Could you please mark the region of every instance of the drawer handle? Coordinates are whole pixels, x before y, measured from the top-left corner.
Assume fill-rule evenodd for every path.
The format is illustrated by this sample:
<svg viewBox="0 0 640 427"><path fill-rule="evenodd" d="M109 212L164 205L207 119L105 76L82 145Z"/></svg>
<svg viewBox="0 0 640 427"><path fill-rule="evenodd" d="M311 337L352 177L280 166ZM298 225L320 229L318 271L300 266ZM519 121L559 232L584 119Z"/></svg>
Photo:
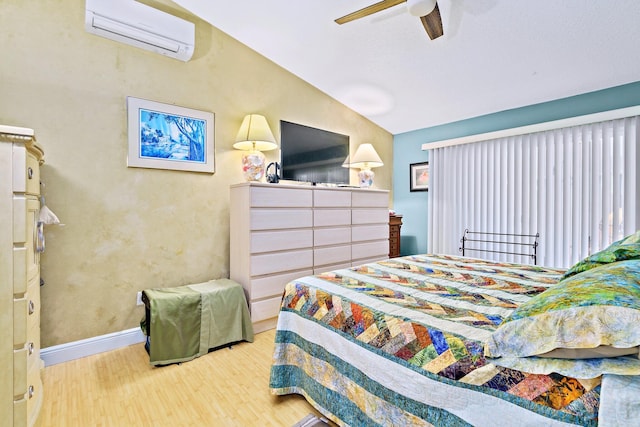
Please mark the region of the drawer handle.
<svg viewBox="0 0 640 427"><path fill-rule="evenodd" d="M35 305L33 301L31 300L30 299L28 306L28 314L30 315L34 313L35 311Z"/></svg>
<svg viewBox="0 0 640 427"><path fill-rule="evenodd" d="M44 226L44 222L40 221L38 221L36 225L36 248L35 248L37 253L43 253L45 250L45 243Z"/></svg>
<svg viewBox="0 0 640 427"><path fill-rule="evenodd" d="M33 396L35 392L35 389L33 385L30 385L28 389L28 397L30 400Z"/></svg>
<svg viewBox="0 0 640 427"><path fill-rule="evenodd" d="M33 342L29 342L28 347L28 353L29 355L33 354L35 347Z"/></svg>
<svg viewBox="0 0 640 427"><path fill-rule="evenodd" d="M33 169L30 167L28 167L27 170L27 175L29 180L31 180L33 177Z"/></svg>

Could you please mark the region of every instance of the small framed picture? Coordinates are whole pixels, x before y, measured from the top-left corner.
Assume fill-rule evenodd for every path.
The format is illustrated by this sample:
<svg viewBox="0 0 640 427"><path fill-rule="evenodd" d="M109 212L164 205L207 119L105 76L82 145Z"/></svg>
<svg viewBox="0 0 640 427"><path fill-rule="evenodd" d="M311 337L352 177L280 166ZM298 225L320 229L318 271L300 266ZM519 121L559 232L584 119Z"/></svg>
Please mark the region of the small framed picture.
<svg viewBox="0 0 640 427"><path fill-rule="evenodd" d="M418 163L410 164L410 191L428 191L429 183L429 162Z"/></svg>
<svg viewBox="0 0 640 427"><path fill-rule="evenodd" d="M150 168L197 172L214 173L214 113L136 98L127 97L128 117L128 167Z"/></svg>

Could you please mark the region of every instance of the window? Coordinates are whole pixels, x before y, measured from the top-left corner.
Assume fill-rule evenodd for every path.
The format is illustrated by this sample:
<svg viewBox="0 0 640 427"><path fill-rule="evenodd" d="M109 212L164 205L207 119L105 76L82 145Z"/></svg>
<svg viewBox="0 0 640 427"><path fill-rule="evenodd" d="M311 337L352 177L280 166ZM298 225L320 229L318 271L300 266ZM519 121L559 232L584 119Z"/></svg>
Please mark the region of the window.
<svg viewBox="0 0 640 427"><path fill-rule="evenodd" d="M567 267L584 257L637 230L640 223L639 203L640 175L637 171L640 139L640 116L630 117L456 145L428 148L431 167L428 232L428 249L435 253L457 254L464 230L525 234L539 234L538 265ZM529 258L500 254L477 255L495 260L529 263Z"/></svg>

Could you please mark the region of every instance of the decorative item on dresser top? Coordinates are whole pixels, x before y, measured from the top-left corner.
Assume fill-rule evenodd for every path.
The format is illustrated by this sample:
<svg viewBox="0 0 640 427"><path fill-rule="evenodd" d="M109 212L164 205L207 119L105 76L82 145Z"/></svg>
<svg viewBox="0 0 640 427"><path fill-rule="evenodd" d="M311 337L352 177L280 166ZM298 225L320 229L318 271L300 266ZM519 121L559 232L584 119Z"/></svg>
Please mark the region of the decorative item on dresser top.
<svg viewBox="0 0 640 427"><path fill-rule="evenodd" d="M389 258L399 257L401 252L401 245L400 232L402 224L402 216L391 212L389 214Z"/></svg>
<svg viewBox="0 0 640 427"><path fill-rule="evenodd" d="M42 401L42 390L41 371L43 364L40 358L40 254L44 249L44 237L39 219L40 201L40 166L43 162L43 149L36 143L33 129L0 125L0 225L0 322L0 415L0 420L11 426L32 426L36 422Z"/></svg>
<svg viewBox="0 0 640 427"><path fill-rule="evenodd" d="M389 193L385 190L361 189L282 184L276 185L252 182L232 185L230 201L230 278L243 286L247 297L255 333L274 328L285 283L300 277L388 258L389 244Z"/></svg>

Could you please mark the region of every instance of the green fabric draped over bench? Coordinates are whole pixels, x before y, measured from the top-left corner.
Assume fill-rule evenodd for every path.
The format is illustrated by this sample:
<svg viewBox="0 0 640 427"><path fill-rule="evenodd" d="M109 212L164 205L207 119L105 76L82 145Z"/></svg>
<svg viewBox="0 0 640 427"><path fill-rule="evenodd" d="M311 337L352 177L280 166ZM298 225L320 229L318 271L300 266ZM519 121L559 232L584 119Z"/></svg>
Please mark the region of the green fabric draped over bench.
<svg viewBox="0 0 640 427"><path fill-rule="evenodd" d="M240 341L253 342L254 336L250 317L243 289L239 284L228 279L220 279L202 283L171 288L144 289L150 319L146 319L146 312L141 322L141 328L149 338L149 355L151 365L163 365L188 361L205 354L211 349L227 344Z"/></svg>

